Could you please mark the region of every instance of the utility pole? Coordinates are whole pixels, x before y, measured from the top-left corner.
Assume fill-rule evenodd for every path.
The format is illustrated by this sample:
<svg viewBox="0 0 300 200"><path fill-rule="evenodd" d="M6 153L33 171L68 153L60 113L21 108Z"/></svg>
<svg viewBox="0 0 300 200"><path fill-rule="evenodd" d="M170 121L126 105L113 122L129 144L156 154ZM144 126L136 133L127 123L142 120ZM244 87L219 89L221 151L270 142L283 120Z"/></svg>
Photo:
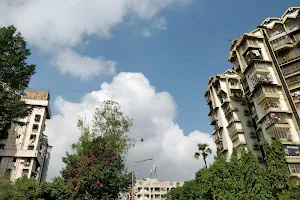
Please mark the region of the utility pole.
<svg viewBox="0 0 300 200"><path fill-rule="evenodd" d="M153 160L153 158L151 158L147 159L138 161L132 162L132 188L131 195L131 199L134 200L134 165L137 163L145 162L151 160Z"/></svg>

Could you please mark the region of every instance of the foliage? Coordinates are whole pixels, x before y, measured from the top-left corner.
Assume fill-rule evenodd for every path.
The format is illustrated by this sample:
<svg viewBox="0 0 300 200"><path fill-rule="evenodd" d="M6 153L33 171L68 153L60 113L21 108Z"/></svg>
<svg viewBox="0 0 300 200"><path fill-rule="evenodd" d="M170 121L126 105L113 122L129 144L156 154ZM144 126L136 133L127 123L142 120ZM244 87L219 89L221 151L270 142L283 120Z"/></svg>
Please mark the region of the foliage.
<svg viewBox="0 0 300 200"><path fill-rule="evenodd" d="M207 164L206 159L209 153L210 155L212 152L213 151L209 148L208 144L204 144L198 143L198 152L195 152L194 157L194 158L199 159L200 155L202 155L203 161L204 159L206 170L207 168Z"/></svg>
<svg viewBox="0 0 300 200"><path fill-rule="evenodd" d="M242 150L239 160L236 152L233 153L229 162L226 162L224 157L218 152L214 162L208 169L200 169L196 174L195 179L185 183L183 187L171 190L167 195L167 199L172 200L189 200L193 199L202 200L245 200L243 199L264 200L280 199L282 200L299 199L300 195L300 190L299 183L291 180L289 178L287 167L285 160L285 154L281 142L277 140L272 140L271 144L264 140L263 147L266 154L266 160L267 168L265 169L261 166L258 160L251 150Z"/></svg>
<svg viewBox="0 0 300 200"><path fill-rule="evenodd" d="M129 172L127 174L124 156L131 146L129 138L125 135L129 130L132 125L132 120L124 116L120 110L120 106L115 101L105 101L100 109L96 109L92 131L89 130L89 127L85 126L82 120L78 120L78 126L82 133L81 137L77 143L72 145L74 152L73 154L66 153L67 155L63 160L66 164L66 168L62 170L62 176L67 184L69 196L70 198L91 199L95 198L100 199L113 199L117 198L120 192L126 192L130 186L131 181Z"/></svg>
<svg viewBox="0 0 300 200"><path fill-rule="evenodd" d="M25 104L22 98L24 91L28 86L31 77L35 72L35 65L28 65L26 62L27 57L30 55L30 50L26 48L26 43L24 39L14 26L0 28L0 139L5 139L7 136L7 132L11 126L11 123L14 119L26 117L31 111L31 107Z"/></svg>

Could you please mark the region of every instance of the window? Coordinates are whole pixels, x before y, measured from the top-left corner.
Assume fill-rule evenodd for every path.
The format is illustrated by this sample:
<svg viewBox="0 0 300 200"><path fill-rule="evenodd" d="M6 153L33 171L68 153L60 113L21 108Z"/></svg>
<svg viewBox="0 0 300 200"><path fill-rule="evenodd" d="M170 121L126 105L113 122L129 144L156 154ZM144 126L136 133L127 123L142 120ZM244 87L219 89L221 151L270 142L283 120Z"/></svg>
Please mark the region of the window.
<svg viewBox="0 0 300 200"><path fill-rule="evenodd" d="M5 149L5 144L0 144L0 149Z"/></svg>
<svg viewBox="0 0 300 200"><path fill-rule="evenodd" d="M14 157L13 160L13 162L16 162L17 158L18 157Z"/></svg>
<svg viewBox="0 0 300 200"><path fill-rule="evenodd" d="M39 114L35 115L35 119L34 117L35 122L40 122L41 116L42 115L37 115Z"/></svg>
<svg viewBox="0 0 300 200"><path fill-rule="evenodd" d="M23 169L22 173L22 177L24 175L27 175L29 173L29 169Z"/></svg>
<svg viewBox="0 0 300 200"><path fill-rule="evenodd" d="M28 150L34 150L34 145L28 145Z"/></svg>
<svg viewBox="0 0 300 200"><path fill-rule="evenodd" d="M30 143L32 144L36 139L36 134L31 134L30 137Z"/></svg>
<svg viewBox="0 0 300 200"><path fill-rule="evenodd" d="M38 132L38 126L39 128L38 124L33 124L32 131L33 132L35 133Z"/></svg>

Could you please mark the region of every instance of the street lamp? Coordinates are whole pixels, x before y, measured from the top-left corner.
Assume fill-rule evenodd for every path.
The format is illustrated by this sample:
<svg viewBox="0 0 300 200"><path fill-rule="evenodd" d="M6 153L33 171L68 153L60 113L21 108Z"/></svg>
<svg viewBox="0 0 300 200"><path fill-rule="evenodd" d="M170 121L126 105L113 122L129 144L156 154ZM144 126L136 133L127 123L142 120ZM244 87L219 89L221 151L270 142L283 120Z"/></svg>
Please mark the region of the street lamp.
<svg viewBox="0 0 300 200"><path fill-rule="evenodd" d="M131 196L132 198L130 199L134 200L134 165L137 163L145 162L146 161L153 160L153 158L151 158L147 159L138 161L132 162L132 187Z"/></svg>

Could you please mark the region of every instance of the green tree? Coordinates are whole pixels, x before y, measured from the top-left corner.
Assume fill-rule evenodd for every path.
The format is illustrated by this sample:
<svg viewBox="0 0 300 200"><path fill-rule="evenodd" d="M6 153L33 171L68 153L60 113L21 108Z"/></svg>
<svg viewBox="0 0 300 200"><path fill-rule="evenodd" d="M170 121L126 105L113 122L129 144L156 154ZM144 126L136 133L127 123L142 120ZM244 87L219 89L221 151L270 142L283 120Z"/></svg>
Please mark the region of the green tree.
<svg viewBox="0 0 300 200"><path fill-rule="evenodd" d="M212 151L209 147L208 144L204 144L198 143L198 152L195 152L194 157L194 158L199 159L200 155L202 155L202 157L205 163L205 167L207 170L207 163L206 159L208 155L212 153Z"/></svg>
<svg viewBox="0 0 300 200"><path fill-rule="evenodd" d="M263 144L263 148L266 156L265 157L267 168L265 172L265 175L268 180L269 186L272 193L275 198L278 198L278 196L288 190L289 190L289 174L285 158L285 154L283 146L280 140L274 139L273 139L270 145L268 141L264 141Z"/></svg>
<svg viewBox="0 0 300 200"><path fill-rule="evenodd" d="M96 109L93 126L90 132L89 127L85 126L82 120L78 120L78 126L82 133L81 137L77 143L72 145L74 152L71 154L67 153L67 155L63 160L66 164L66 168L62 170L62 176L67 184L68 188L69 197L74 199L78 198L83 199L116 199L121 192L127 192L130 187L131 181L131 174L127 172L124 156L132 145L131 141L126 135L132 125L132 120L124 116L120 110L120 106L115 101L105 101L100 109Z"/></svg>
<svg viewBox="0 0 300 200"><path fill-rule="evenodd" d="M22 98L24 91L28 86L31 77L35 72L35 65L28 65L26 61L30 54L30 50L26 47L26 43L24 39L14 26L0 28L0 139L7 138L8 135L7 130L11 127L11 123L14 119L26 117L31 111L31 107L25 104Z"/></svg>

